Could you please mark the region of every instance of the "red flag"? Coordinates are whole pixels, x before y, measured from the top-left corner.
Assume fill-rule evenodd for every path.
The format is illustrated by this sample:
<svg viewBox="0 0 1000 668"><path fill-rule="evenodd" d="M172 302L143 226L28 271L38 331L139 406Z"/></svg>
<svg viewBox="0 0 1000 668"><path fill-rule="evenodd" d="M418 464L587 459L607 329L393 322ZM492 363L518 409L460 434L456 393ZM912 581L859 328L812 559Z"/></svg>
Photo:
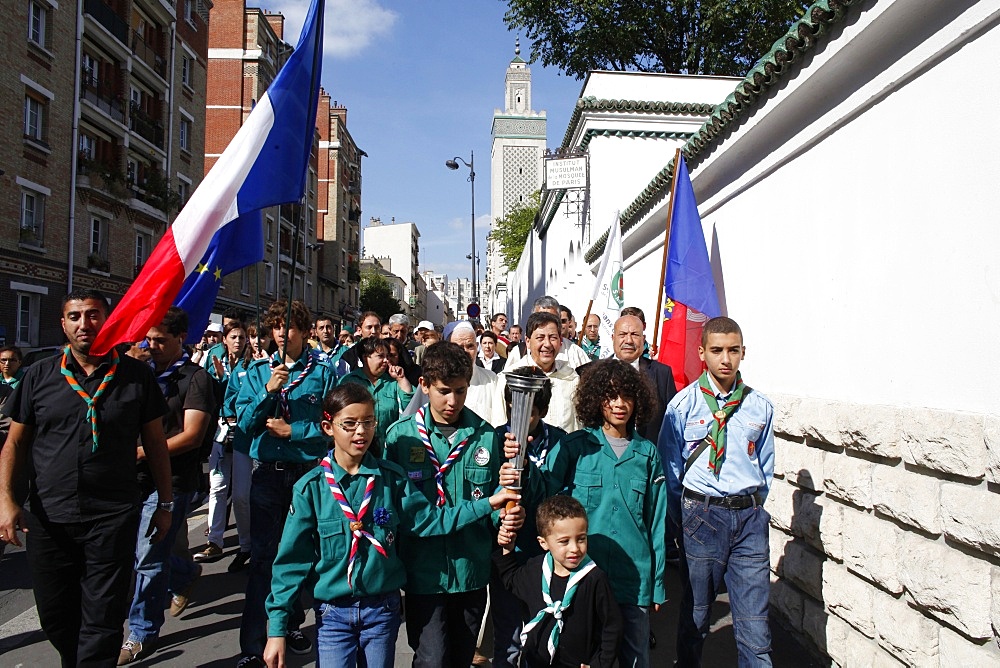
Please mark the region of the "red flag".
<svg viewBox="0 0 1000 668"><path fill-rule="evenodd" d="M676 386L682 388L695 381L704 369L704 365L698 354L702 329L709 317L678 302L674 302L668 297L663 307L663 317L658 361L669 366L673 373Z"/></svg>

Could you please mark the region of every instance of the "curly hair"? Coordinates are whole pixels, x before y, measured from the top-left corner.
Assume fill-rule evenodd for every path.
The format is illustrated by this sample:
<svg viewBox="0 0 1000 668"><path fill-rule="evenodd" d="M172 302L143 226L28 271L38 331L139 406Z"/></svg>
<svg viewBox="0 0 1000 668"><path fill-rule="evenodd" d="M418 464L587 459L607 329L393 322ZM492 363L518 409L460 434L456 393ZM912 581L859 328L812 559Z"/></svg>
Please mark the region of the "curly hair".
<svg viewBox="0 0 1000 668"><path fill-rule="evenodd" d="M302 301L293 299L291 311L291 326L304 333L308 333L311 329L312 317L310 311ZM264 325L269 331L278 328L285 322L287 311L287 304L285 300L279 300L270 305L263 318Z"/></svg>
<svg viewBox="0 0 1000 668"><path fill-rule="evenodd" d="M629 428L633 429L636 423L642 424L648 420L654 408L653 397L654 390L647 378L628 363L610 358L590 363L582 376L575 393L574 402L578 420L587 427L594 428L602 426L604 422L602 405L618 397L634 401L634 408L628 424Z"/></svg>
<svg viewBox="0 0 1000 668"><path fill-rule="evenodd" d="M455 343L445 341L436 344L426 349L421 365L424 381L429 387L436 381L445 382L455 378L463 378L470 382L473 374L473 363L467 352Z"/></svg>
<svg viewBox="0 0 1000 668"><path fill-rule="evenodd" d="M582 504L572 496L562 495L557 495L545 499L539 505L536 511L536 526L538 535L544 538L549 535L555 522L559 520L581 518L587 521L587 514Z"/></svg>

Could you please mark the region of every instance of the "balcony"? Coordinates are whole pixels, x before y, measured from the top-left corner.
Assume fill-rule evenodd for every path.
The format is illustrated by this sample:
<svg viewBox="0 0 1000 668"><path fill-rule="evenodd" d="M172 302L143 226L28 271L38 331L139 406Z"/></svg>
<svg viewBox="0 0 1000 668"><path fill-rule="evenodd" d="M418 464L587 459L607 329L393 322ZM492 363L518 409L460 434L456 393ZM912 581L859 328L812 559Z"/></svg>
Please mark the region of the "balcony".
<svg viewBox="0 0 1000 668"><path fill-rule="evenodd" d="M129 122L129 128L158 148L164 149L164 128L162 123L142 110L134 103L130 105Z"/></svg>
<svg viewBox="0 0 1000 668"><path fill-rule="evenodd" d="M144 62L162 78L166 79L166 60L158 53L156 49L146 42L138 32L132 30L131 48L133 53L136 57Z"/></svg>
<svg viewBox="0 0 1000 668"><path fill-rule="evenodd" d="M112 86L98 82L88 72L84 71L81 78L80 99L88 102L118 122L124 124L125 116L121 96L116 94Z"/></svg>
<svg viewBox="0 0 1000 668"><path fill-rule="evenodd" d="M84 12L89 15L96 21L103 26L116 38L123 44L127 44L129 28L127 22L120 16L109 6L100 0L85 0L84 7Z"/></svg>

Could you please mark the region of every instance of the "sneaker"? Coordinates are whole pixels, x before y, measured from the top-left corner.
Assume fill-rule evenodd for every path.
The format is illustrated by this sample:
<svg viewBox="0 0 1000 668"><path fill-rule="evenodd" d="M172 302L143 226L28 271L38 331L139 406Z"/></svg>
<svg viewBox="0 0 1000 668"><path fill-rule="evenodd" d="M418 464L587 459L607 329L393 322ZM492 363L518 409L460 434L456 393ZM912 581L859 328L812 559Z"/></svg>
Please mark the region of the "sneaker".
<svg viewBox="0 0 1000 668"><path fill-rule="evenodd" d="M246 566L250 559L250 551L240 551L235 556L227 569L230 572L237 572L243 570Z"/></svg>
<svg viewBox="0 0 1000 668"><path fill-rule="evenodd" d="M121 648L116 666L121 666L129 664L146 658L155 651L155 639L149 637L144 643L136 640L127 640Z"/></svg>
<svg viewBox="0 0 1000 668"><path fill-rule="evenodd" d="M286 634L286 648L293 653L299 655L304 655L310 653L313 646L311 641L299 630L295 630Z"/></svg>
<svg viewBox="0 0 1000 668"><path fill-rule="evenodd" d="M264 667L265 665L264 661L259 656L242 656L236 665L236 668L253 668Z"/></svg>
<svg viewBox="0 0 1000 668"><path fill-rule="evenodd" d="M208 561L220 558L222 557L224 553L222 547L216 544L209 542L203 550L193 555L192 559L196 562Z"/></svg>
<svg viewBox="0 0 1000 668"><path fill-rule="evenodd" d="M170 608L170 615L174 617L180 616L189 604L190 600L190 596L197 581L201 575L203 570L200 565L196 565L196 571L193 578L184 589L184 590L172 596Z"/></svg>

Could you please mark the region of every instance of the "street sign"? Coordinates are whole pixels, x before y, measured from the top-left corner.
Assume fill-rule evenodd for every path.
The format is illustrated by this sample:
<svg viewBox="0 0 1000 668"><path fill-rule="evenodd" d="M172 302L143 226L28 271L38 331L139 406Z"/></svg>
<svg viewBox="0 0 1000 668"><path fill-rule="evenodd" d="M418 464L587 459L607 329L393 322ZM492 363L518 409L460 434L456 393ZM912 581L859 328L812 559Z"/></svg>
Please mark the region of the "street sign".
<svg viewBox="0 0 1000 668"><path fill-rule="evenodd" d="M587 188L587 157L575 157L573 158L558 158L545 160L545 186L546 190L567 189L576 189Z"/></svg>
<svg viewBox="0 0 1000 668"><path fill-rule="evenodd" d="M480 307L477 303L469 303L466 310L468 318L471 319L478 318L481 312Z"/></svg>

